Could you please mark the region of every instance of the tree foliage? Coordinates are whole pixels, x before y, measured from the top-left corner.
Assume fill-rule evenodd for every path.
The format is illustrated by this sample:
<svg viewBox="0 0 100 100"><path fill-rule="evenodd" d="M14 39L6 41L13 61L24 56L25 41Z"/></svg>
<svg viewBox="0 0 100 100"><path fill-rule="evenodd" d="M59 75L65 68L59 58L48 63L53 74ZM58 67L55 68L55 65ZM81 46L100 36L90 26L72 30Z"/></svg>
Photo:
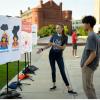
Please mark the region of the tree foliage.
<svg viewBox="0 0 100 100"><path fill-rule="evenodd" d="M49 36L55 33L55 26L53 25L49 25L47 26L43 26L38 32L38 36L43 37Z"/></svg>
<svg viewBox="0 0 100 100"><path fill-rule="evenodd" d="M55 27L55 25L49 25L47 26L43 26L38 32L38 36L42 37L40 38L52 35L56 32ZM68 27L66 26L64 26L64 33L67 34L68 32Z"/></svg>
<svg viewBox="0 0 100 100"><path fill-rule="evenodd" d="M76 30L79 36L87 36L87 32L82 28L84 27L80 27Z"/></svg>

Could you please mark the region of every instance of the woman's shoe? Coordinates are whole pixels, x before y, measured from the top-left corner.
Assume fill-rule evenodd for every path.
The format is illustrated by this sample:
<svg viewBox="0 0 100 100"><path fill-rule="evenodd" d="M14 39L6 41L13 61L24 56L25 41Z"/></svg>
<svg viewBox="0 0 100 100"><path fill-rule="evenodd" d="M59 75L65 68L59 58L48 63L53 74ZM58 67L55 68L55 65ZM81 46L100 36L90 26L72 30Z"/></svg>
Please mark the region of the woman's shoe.
<svg viewBox="0 0 100 100"><path fill-rule="evenodd" d="M54 90L58 87L54 86L51 88L50 89L50 90Z"/></svg>
<svg viewBox="0 0 100 100"><path fill-rule="evenodd" d="M78 93L72 90L68 90L68 92L69 94L78 95Z"/></svg>

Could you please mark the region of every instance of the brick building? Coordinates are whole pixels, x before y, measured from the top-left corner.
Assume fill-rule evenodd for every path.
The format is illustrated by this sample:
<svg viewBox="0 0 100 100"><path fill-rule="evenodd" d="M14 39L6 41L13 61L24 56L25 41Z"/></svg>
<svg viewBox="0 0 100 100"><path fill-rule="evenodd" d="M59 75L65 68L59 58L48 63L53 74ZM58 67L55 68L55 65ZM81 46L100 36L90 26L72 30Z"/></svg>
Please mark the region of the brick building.
<svg viewBox="0 0 100 100"><path fill-rule="evenodd" d="M68 26L69 32L71 31L72 27L72 21L71 23L72 17L72 11L68 10L69 11L62 11L62 3L61 3L58 5L52 0L47 1L49 2L43 3L43 0L40 0L40 5L35 8L30 9L28 6L28 10L24 11L23 13L22 9L20 12L22 20L25 21L32 22L32 24L36 24L38 25L38 29L39 29L43 26L45 26L51 24L60 24L60 23Z"/></svg>

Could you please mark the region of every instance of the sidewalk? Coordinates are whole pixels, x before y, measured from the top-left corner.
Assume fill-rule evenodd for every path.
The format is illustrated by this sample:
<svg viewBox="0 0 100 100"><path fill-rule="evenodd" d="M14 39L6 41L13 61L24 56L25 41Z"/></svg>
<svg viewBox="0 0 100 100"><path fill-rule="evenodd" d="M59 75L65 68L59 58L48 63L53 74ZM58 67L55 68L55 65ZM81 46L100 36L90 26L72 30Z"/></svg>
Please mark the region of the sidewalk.
<svg viewBox="0 0 100 100"><path fill-rule="evenodd" d="M33 64L40 69L36 71L36 75L34 75L32 76L34 80L35 81L27 80L22 81L22 83L29 83L32 85L23 85L22 87L23 91L17 90L20 92L23 99L75 99L84 99L86 98L83 91L82 84L81 73L81 69L79 65L80 63L80 58L76 58L72 56L72 47L67 47L64 52L64 56L65 68L67 76L68 76L67 71L68 71L70 78L73 89L78 92L79 95L75 97L72 96L74 95L70 95L68 94L64 84L60 75L58 66L56 66L57 72L56 74L57 78L57 90L55 91L49 91L49 89L52 85L51 76L51 71L48 58L49 49L40 54L37 55L36 52L37 48L34 48L32 54L32 64ZM100 97L100 66L97 71L95 73L94 80L97 96L99 99ZM78 47L79 56L81 57L82 52L84 47L83 46L81 47L82 46ZM16 80L16 76L15 78L11 81L15 81ZM22 58L23 60L23 57Z"/></svg>

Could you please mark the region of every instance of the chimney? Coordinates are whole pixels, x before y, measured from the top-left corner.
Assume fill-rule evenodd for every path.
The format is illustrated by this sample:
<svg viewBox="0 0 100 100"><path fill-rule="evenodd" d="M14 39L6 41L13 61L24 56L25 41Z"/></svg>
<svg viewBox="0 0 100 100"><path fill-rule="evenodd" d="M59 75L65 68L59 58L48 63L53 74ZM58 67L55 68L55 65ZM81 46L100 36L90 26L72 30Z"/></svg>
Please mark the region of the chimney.
<svg viewBox="0 0 100 100"><path fill-rule="evenodd" d="M43 2L43 0L40 0L40 5L42 8Z"/></svg>
<svg viewBox="0 0 100 100"><path fill-rule="evenodd" d="M53 0L49 0L51 7L52 5Z"/></svg>
<svg viewBox="0 0 100 100"><path fill-rule="evenodd" d="M28 10L30 10L30 7L28 7Z"/></svg>
<svg viewBox="0 0 100 100"><path fill-rule="evenodd" d="M21 9L20 12L21 16L23 13Z"/></svg>
<svg viewBox="0 0 100 100"><path fill-rule="evenodd" d="M62 11L62 1L60 4L60 8Z"/></svg>

